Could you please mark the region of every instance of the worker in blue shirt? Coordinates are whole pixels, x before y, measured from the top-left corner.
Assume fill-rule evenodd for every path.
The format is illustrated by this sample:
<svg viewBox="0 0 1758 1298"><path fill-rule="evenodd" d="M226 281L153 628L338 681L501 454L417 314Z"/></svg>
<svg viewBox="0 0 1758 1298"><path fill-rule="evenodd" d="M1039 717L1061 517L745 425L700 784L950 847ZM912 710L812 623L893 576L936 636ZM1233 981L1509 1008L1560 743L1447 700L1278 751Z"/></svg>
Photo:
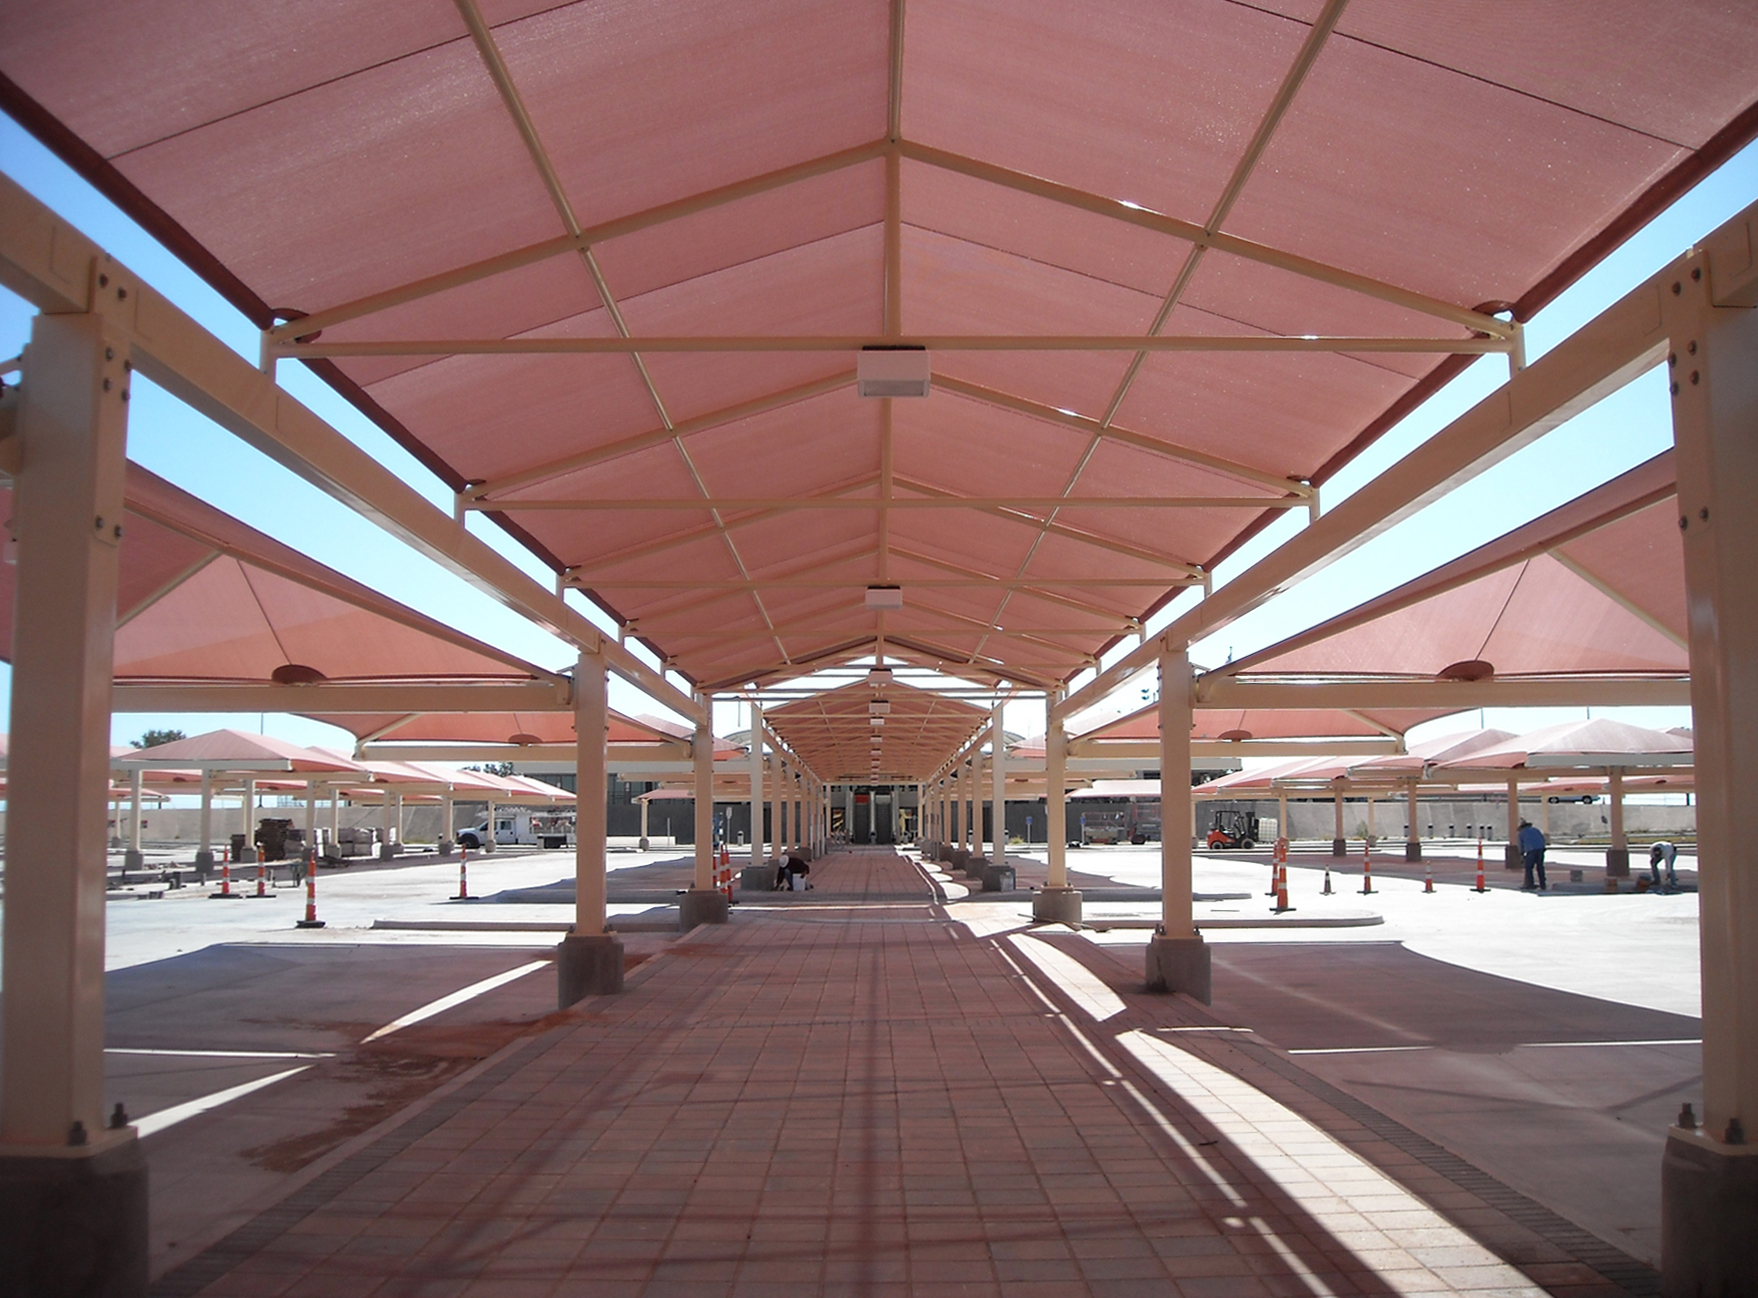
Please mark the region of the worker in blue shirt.
<svg viewBox="0 0 1758 1298"><path fill-rule="evenodd" d="M1517 842L1523 856L1525 871L1523 890L1533 890L1535 869L1537 879L1536 890L1547 890L1544 862L1546 841L1541 831L1523 819L1519 826Z"/></svg>

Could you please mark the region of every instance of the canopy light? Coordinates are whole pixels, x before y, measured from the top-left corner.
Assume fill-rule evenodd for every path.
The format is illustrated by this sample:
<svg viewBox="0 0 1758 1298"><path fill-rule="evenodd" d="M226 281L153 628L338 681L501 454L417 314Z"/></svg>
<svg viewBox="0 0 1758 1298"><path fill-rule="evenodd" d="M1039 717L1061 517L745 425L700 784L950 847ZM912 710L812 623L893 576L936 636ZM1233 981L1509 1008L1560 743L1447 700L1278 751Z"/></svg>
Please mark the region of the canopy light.
<svg viewBox="0 0 1758 1298"><path fill-rule="evenodd" d="M869 586L865 593L865 607L874 610L901 610L903 606L903 592L899 586ZM890 672L886 672L887 679L885 683L889 683ZM869 677L871 683L872 679L871 673Z"/></svg>
<svg viewBox="0 0 1758 1298"><path fill-rule="evenodd" d="M886 718L875 716L869 718L870 725L874 727L883 727L886 723Z"/></svg>
<svg viewBox="0 0 1758 1298"><path fill-rule="evenodd" d="M881 701L873 701L869 703L869 712L870 716L885 716L889 714L891 710L891 705L889 701Z"/></svg>
<svg viewBox="0 0 1758 1298"><path fill-rule="evenodd" d="M893 683L894 674L891 669L884 667L877 667L870 669L867 678L867 683L871 686L877 688L888 686Z"/></svg>
<svg viewBox="0 0 1758 1298"><path fill-rule="evenodd" d="M857 392L860 397L911 398L925 397L929 394L931 375L930 357L926 349L918 345L874 345L861 348L857 360Z"/></svg>

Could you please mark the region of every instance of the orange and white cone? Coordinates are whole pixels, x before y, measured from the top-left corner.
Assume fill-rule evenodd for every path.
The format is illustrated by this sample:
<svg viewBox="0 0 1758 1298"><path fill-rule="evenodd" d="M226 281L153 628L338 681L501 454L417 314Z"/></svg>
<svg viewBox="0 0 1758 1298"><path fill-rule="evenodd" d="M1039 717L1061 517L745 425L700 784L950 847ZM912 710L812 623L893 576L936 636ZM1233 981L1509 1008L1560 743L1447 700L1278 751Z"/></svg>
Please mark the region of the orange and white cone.
<svg viewBox="0 0 1758 1298"><path fill-rule="evenodd" d="M459 890L453 900L470 900L467 883L467 857L468 849L465 847L460 849L460 867Z"/></svg>
<svg viewBox="0 0 1758 1298"><path fill-rule="evenodd" d="M1363 868L1363 880L1362 895L1370 895L1375 893L1372 880L1371 867L1371 844L1364 841Z"/></svg>
<svg viewBox="0 0 1758 1298"><path fill-rule="evenodd" d="M315 889L315 881L317 870L317 859L315 847L308 852L308 866L306 876L306 904L304 918L296 922L296 927L305 928L320 928L326 926L317 916Z"/></svg>
<svg viewBox="0 0 1758 1298"><path fill-rule="evenodd" d="M1483 841L1480 837L1477 848L1477 865L1475 886L1473 891L1483 893L1487 891L1485 882Z"/></svg>
<svg viewBox="0 0 1758 1298"><path fill-rule="evenodd" d="M1324 880L1321 895L1328 896L1333 895L1334 891L1332 886L1331 873L1327 863L1324 869Z"/></svg>
<svg viewBox="0 0 1758 1298"><path fill-rule="evenodd" d="M1424 892L1428 894L1433 894L1435 890L1432 874L1432 865L1425 860L1425 869Z"/></svg>

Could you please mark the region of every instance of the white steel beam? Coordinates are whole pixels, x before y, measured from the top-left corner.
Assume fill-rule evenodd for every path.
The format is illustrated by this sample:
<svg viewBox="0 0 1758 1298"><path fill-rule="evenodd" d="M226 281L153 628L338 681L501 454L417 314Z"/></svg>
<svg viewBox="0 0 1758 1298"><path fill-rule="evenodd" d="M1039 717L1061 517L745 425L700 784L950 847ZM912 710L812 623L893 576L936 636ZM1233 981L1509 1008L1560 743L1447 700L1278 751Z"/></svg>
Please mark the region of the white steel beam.
<svg viewBox="0 0 1758 1298"><path fill-rule="evenodd" d="M726 511L763 511L768 515L802 511L899 510L972 510L1007 515L1007 511L1077 509L1150 509L1154 510L1308 508L1308 498L1291 496L1117 496L1095 497L1025 496L970 497L946 494L909 497L859 497L837 496L787 497L588 497L532 499L468 496L461 503L466 511L664 512L721 510ZM898 485L912 491L930 490L924 485L899 479ZM1037 524L1044 520L1021 517L1022 522Z"/></svg>
<svg viewBox="0 0 1758 1298"><path fill-rule="evenodd" d="M118 712L275 712L301 714L451 713L472 712L560 712L572 710L572 694L566 679L551 681L514 682L326 683L286 685L194 681L176 683L118 680L111 690L111 707Z"/></svg>
<svg viewBox="0 0 1758 1298"><path fill-rule="evenodd" d="M1196 707L1206 709L1333 709L1371 711L1390 709L1437 708L1456 710L1485 707L1684 706L1690 699L1689 678L1598 675L1485 679L1477 682L1433 679L1303 679L1288 677L1263 679L1211 673L1198 678L1194 686Z"/></svg>

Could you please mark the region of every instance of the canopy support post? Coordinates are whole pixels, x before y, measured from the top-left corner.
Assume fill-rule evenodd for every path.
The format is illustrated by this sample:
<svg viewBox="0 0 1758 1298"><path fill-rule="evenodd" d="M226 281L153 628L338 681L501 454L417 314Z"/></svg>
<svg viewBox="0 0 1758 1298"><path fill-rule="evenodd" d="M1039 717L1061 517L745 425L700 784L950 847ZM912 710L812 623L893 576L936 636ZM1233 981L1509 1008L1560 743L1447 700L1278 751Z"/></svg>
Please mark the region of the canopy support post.
<svg viewBox="0 0 1758 1298"><path fill-rule="evenodd" d="M204 769L201 774L201 798L199 815L198 844L194 865L198 880L204 880L214 864L214 855L212 849L212 801L213 785L212 770Z"/></svg>
<svg viewBox="0 0 1758 1298"><path fill-rule="evenodd" d="M1407 815L1406 862L1420 862L1423 858L1421 827L1419 821L1418 788L1417 780L1412 779L1407 786Z"/></svg>
<svg viewBox="0 0 1758 1298"><path fill-rule="evenodd" d="M241 825L243 844L237 855L237 863L254 863L258 856L254 841L254 829L253 822L256 798L256 780L252 777L247 777L243 782L243 788L241 800Z"/></svg>
<svg viewBox="0 0 1758 1298"><path fill-rule="evenodd" d="M1182 649L1174 651L1162 643L1158 661L1160 684L1158 712L1162 803L1161 862L1162 922L1147 944L1146 982L1149 992L1185 992L1208 1004L1211 999L1211 954L1194 925L1191 838L1170 828L1187 824L1193 813L1191 783L1192 678L1188 653Z"/></svg>
<svg viewBox="0 0 1758 1298"><path fill-rule="evenodd" d="M110 1127L104 1109L105 904L110 782L111 688L131 362L127 343L101 314L41 314L33 321L17 420L21 451L11 523L18 539L11 704L10 786L0 1012L0 1191L8 1217L21 1225L0 1235L0 1276L38 1277L42 1290L145 1293L148 1273L147 1165L126 1115ZM91 267L91 295L111 284L108 258ZM135 286L118 284L107 291L127 297Z"/></svg>
<svg viewBox="0 0 1758 1298"><path fill-rule="evenodd" d="M128 845L124 857L124 877L131 870L141 870L144 866L144 856L141 849L142 839L142 827L141 823L143 790L142 785L143 773L139 768L130 772L130 824Z"/></svg>
<svg viewBox="0 0 1758 1298"><path fill-rule="evenodd" d="M740 882L743 890L768 890L773 888L774 878L773 873L764 881L763 871L767 858L766 850L767 836L764 821L765 794L764 787L764 748L762 708L754 699L749 702L750 720L750 734L748 751L750 843L749 871Z"/></svg>
<svg viewBox="0 0 1758 1298"><path fill-rule="evenodd" d="M573 930L557 947L558 1007L564 1009L589 995L615 994L623 989L624 947L607 925L606 835L607 831L607 680L605 659L599 655L583 652L578 657L574 678L576 753L575 913Z"/></svg>
<svg viewBox="0 0 1758 1298"><path fill-rule="evenodd" d="M1758 840L1742 831L1746 803L1758 773L1758 601L1752 598L1758 563L1758 528L1747 507L1758 479L1758 267L1750 256L1758 216L1750 209L1661 275L1658 295L1667 329L1678 482L1678 521L1684 545L1694 734L1702 993L1703 1125L1673 1127L1662 1166L1662 1293L1750 1293L1758 1284L1758 1261L1750 1247L1750 1225L1758 1198L1758 1150L1743 1126L1758 1119ZM1621 773L1614 772L1613 813L1621 831Z"/></svg>
<svg viewBox="0 0 1758 1298"><path fill-rule="evenodd" d="M1615 885L1615 880L1629 877L1629 856L1624 821L1623 788L1623 770L1612 767L1608 772L1608 811L1610 843L1606 853L1606 868L1609 892Z"/></svg>
<svg viewBox="0 0 1758 1298"><path fill-rule="evenodd" d="M1034 897L1033 912L1035 920L1048 923L1056 922L1077 926L1082 920L1082 894L1068 885L1066 856L1067 846L1066 782L1067 736L1063 719L1051 712L1046 729L1046 836L1048 868L1047 886ZM1162 837L1167 831L1162 818Z"/></svg>
<svg viewBox="0 0 1758 1298"><path fill-rule="evenodd" d="M701 924L724 924L729 918L728 899L714 887L714 738L712 728L712 703L705 706L705 716L695 727L692 742L694 789L694 876L692 889L679 898L680 931L688 932Z"/></svg>
<svg viewBox="0 0 1758 1298"><path fill-rule="evenodd" d="M1002 702L997 702L992 711L991 736L991 864L999 871L1006 866L1007 834L1005 820L1006 743L1003 722L1004 709Z"/></svg>
<svg viewBox="0 0 1758 1298"><path fill-rule="evenodd" d="M1344 857L1348 851L1344 830L1343 787L1340 781L1334 785L1334 837L1332 843L1332 857Z"/></svg>
<svg viewBox="0 0 1758 1298"><path fill-rule="evenodd" d="M1507 784L1507 843L1505 851L1505 868L1509 870L1524 870L1524 856L1519 843L1519 784L1516 776L1510 774Z"/></svg>

